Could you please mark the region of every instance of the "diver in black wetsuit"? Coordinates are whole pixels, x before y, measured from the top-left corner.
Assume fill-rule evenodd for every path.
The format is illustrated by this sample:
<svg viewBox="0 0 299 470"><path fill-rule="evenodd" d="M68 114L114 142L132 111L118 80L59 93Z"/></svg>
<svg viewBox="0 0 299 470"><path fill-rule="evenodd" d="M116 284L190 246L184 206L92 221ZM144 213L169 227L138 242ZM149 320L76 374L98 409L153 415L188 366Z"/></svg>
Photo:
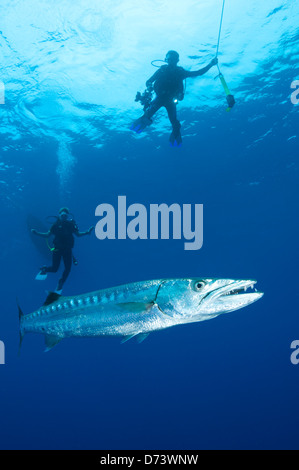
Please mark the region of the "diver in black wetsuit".
<svg viewBox="0 0 299 470"><path fill-rule="evenodd" d="M139 133L153 122L151 119L158 110L164 106L167 110L169 119L172 125L172 132L170 138L170 144L180 146L182 142L181 133L180 134L181 125L177 118L176 103L184 99L184 85L183 81L187 78L202 76L218 63L218 59L214 58L207 66L197 71L188 71L177 65L179 61L179 54L175 51L169 51L166 56L167 65L161 67L146 83L147 88L155 91L156 97L145 112L143 116L136 121L131 128Z"/></svg>
<svg viewBox="0 0 299 470"><path fill-rule="evenodd" d="M56 273L58 270L62 259L63 260L65 268L62 276L58 283L56 291L61 292L65 282L70 273L73 260L76 265L76 261L73 255L72 250L74 246L74 235L79 237L91 234L94 228L93 226L87 232L80 232L76 223L73 219L69 219L70 211L66 208L62 208L59 212L59 216L48 232L44 233L38 231L34 229L31 230L32 233L42 237L47 238L53 235L54 237L53 243L54 247L53 249L52 266L48 267L45 266L41 268L40 274L45 275L48 273Z"/></svg>

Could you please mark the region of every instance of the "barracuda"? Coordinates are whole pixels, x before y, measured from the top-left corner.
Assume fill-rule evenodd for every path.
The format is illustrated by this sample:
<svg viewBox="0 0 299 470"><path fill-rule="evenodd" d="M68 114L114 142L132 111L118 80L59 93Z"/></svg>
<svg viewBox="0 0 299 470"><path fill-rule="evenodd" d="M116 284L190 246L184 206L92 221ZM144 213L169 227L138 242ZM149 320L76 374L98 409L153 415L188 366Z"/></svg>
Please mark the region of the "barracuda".
<svg viewBox="0 0 299 470"><path fill-rule="evenodd" d="M243 308L260 299L264 295L254 288L256 281L248 280L206 279L173 279L145 281L102 290L92 293L70 297L63 297L51 292L44 304L38 311L24 316L19 306L20 330L20 344L26 333L36 333L45 334L46 350L50 349L63 339L70 337L88 337L111 336L122 337L122 343L136 336L138 342L142 341L152 332L178 325L212 319L222 314Z"/></svg>

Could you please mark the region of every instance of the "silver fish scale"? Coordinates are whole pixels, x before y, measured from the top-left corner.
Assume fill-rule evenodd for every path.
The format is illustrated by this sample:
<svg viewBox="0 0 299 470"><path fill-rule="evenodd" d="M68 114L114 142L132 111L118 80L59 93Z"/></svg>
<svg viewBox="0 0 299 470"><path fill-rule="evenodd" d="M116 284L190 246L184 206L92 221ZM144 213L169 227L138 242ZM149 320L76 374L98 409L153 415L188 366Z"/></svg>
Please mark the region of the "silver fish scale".
<svg viewBox="0 0 299 470"><path fill-rule="evenodd" d="M141 341L151 332L167 328L175 325L191 323L208 320L220 315L240 309L257 301L264 295L260 291L248 292L257 282L250 280L213 279L209 278L198 280L194 278L182 278L180 279L168 279L140 282L103 290L84 295L65 298L61 297L55 302L50 305L44 306L35 312L25 316L20 312L20 344L26 332L45 334L47 350L51 349L62 338L74 336L88 337L103 336L123 336L125 341L136 335L140 335L137 340Z"/></svg>
<svg viewBox="0 0 299 470"><path fill-rule="evenodd" d="M163 328L163 316L157 307L151 308L149 313L145 312L137 313L131 312L127 309L121 307L131 302L150 303L155 299L160 280L122 286L118 288L111 288L84 295L58 299L55 303L43 307L31 314L24 316L21 320L21 328L23 332L41 333L58 337L79 336L127 335L145 331Z"/></svg>

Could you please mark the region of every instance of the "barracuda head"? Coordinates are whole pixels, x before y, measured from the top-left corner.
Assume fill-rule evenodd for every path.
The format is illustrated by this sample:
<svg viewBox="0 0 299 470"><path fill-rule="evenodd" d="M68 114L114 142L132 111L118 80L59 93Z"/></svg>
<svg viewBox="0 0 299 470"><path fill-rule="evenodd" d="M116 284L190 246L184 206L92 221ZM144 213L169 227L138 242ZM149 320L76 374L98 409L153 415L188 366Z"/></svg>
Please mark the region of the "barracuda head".
<svg viewBox="0 0 299 470"><path fill-rule="evenodd" d="M264 295L255 289L256 281L250 280L207 279L202 279L179 279L162 281L157 294L156 302L163 313L174 318L182 322L193 322L207 320L215 317L221 314L240 309L260 299Z"/></svg>

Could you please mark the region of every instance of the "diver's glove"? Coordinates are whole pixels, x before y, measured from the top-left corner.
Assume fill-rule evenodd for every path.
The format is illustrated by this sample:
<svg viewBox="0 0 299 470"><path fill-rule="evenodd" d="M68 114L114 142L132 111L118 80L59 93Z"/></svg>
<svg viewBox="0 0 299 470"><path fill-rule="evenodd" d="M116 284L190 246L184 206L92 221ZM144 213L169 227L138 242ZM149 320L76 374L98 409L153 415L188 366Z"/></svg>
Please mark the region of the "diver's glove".
<svg viewBox="0 0 299 470"><path fill-rule="evenodd" d="M147 91L151 93L151 91L152 93L154 89L152 83L146 83L146 85Z"/></svg>
<svg viewBox="0 0 299 470"><path fill-rule="evenodd" d="M95 227L93 226L91 227L90 227L88 231L86 233L89 235L92 233Z"/></svg>
<svg viewBox="0 0 299 470"><path fill-rule="evenodd" d="M210 65L211 67L217 65L218 63L218 57L215 57L210 63Z"/></svg>

